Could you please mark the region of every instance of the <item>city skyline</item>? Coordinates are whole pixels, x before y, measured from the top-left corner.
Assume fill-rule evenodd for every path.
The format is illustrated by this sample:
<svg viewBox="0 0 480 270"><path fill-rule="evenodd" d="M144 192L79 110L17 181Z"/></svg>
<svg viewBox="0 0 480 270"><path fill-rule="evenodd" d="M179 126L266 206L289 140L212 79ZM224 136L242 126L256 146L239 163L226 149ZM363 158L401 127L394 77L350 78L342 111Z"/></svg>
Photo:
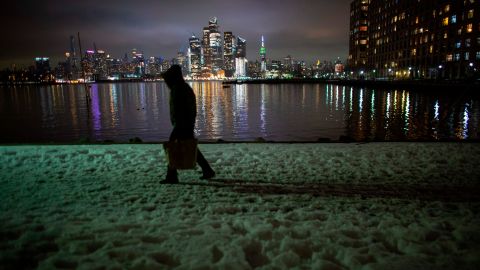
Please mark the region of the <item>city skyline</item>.
<svg viewBox="0 0 480 270"><path fill-rule="evenodd" d="M260 37L263 35L268 48L268 58L280 59L288 55L311 62L320 59L346 58L348 54L348 40L349 0L331 2L325 1L263 1L259 3L252 1L246 1L233 5L219 1L201 2L185 1L184 5L144 1L141 5L123 1L96 3L88 1L66 5L56 0L49 0L41 4L29 0L21 4L7 3L6 8L1 11L3 24L12 26L2 28L2 36L6 37L0 53L0 67L5 68L12 64L23 65L31 65L36 56L49 56L55 62L63 60L64 54L69 48L69 36L81 33L83 50L90 49L95 42L98 48L105 50L114 57L120 57L133 48L143 51L146 55L173 58L177 52L188 48L188 38L194 34L201 38L201 29L207 18L218 17L221 33L230 31L243 37L249 42L248 59L259 60Z"/></svg>

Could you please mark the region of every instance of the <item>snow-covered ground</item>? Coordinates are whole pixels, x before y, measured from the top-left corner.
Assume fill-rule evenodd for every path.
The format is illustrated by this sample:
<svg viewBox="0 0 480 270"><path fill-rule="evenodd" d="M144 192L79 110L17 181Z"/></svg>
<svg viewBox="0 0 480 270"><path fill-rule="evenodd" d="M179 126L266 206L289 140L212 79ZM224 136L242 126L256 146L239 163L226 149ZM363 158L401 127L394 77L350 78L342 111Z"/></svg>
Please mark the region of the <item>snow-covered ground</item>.
<svg viewBox="0 0 480 270"><path fill-rule="evenodd" d="M160 269L167 268L190 269L284 269L294 267L305 269L477 269L480 264L480 143L380 143L358 144L273 144L238 143L234 144L201 144L200 148L218 174L212 181L198 180L199 171L181 171L179 185L158 185L165 174L166 161L160 144L119 145L50 145L0 146L0 269L40 268L45 269Z"/></svg>

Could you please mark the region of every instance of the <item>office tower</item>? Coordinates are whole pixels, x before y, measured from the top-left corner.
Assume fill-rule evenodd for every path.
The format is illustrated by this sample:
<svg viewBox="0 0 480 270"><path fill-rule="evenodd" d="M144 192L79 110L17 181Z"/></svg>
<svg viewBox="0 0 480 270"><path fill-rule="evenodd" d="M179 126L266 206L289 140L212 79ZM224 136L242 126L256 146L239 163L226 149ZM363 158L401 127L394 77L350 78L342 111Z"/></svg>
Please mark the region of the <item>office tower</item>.
<svg viewBox="0 0 480 270"><path fill-rule="evenodd" d="M205 77L209 77L211 73L212 67L211 51L210 46L210 31L209 27L205 27L203 28L202 49L202 57L201 61L202 65L202 76Z"/></svg>
<svg viewBox="0 0 480 270"><path fill-rule="evenodd" d="M161 67L163 72L167 71L171 66L172 64L170 63L172 62L166 59L163 59L162 62Z"/></svg>
<svg viewBox="0 0 480 270"><path fill-rule="evenodd" d="M157 57L150 57L148 61L147 69L146 73L153 77L158 77L162 72L161 62L161 58Z"/></svg>
<svg viewBox="0 0 480 270"><path fill-rule="evenodd" d="M336 75L338 76L339 75L343 73L344 71L344 66L341 60L340 61L340 57L339 56L335 62L334 70Z"/></svg>
<svg viewBox="0 0 480 270"><path fill-rule="evenodd" d="M187 55L182 51L177 52L177 55L174 60L174 64L178 65L181 67L183 76L184 75L187 75L188 67L188 62Z"/></svg>
<svg viewBox="0 0 480 270"><path fill-rule="evenodd" d="M246 58L246 41L245 39L241 37L237 37L237 45L236 56L237 58L242 57Z"/></svg>
<svg viewBox="0 0 480 270"><path fill-rule="evenodd" d="M247 75L247 66L248 62L246 58L246 41L245 39L241 37L237 37L237 43L235 65L235 76L238 77L246 77Z"/></svg>
<svg viewBox="0 0 480 270"><path fill-rule="evenodd" d="M94 61L93 70L94 80L104 80L106 79L108 75L107 64L107 56L104 50L98 50L96 46L94 44Z"/></svg>
<svg viewBox="0 0 480 270"><path fill-rule="evenodd" d="M201 77L201 53L202 53L200 41L195 35L191 35L193 36L189 39L189 70L191 77L195 79Z"/></svg>
<svg viewBox="0 0 480 270"><path fill-rule="evenodd" d="M212 73L215 74L224 68L223 65L222 42L222 38L220 33L218 29L218 24L216 16L209 21L209 45L211 60L212 69Z"/></svg>
<svg viewBox="0 0 480 270"><path fill-rule="evenodd" d="M50 76L51 70L49 59L48 57L36 57L35 60L35 75L36 81L44 82L50 80Z"/></svg>
<svg viewBox="0 0 480 270"><path fill-rule="evenodd" d="M264 75L264 71L262 75L261 68L261 61L260 63L257 59L255 62L248 62L247 69L247 74L249 77L256 78L260 78Z"/></svg>
<svg viewBox="0 0 480 270"><path fill-rule="evenodd" d="M131 63L133 64L133 72L136 77L143 77L141 76L145 75L145 59L143 53L135 48L133 49L132 50L132 59Z"/></svg>
<svg viewBox="0 0 480 270"><path fill-rule="evenodd" d="M233 77L233 76L235 72L236 64L235 66L236 50L236 39L232 32L224 32L224 54L225 76L228 77Z"/></svg>
<svg viewBox="0 0 480 270"><path fill-rule="evenodd" d="M284 69L283 67L284 72L288 73L292 73L293 71L293 60L291 56L289 55L288 55L284 58L283 65Z"/></svg>
<svg viewBox="0 0 480 270"><path fill-rule="evenodd" d="M480 40L479 36L480 28L480 9L477 1L473 0L456 1L452 0L441 1L427 0L382 1L378 0L354 0L351 5L351 24L349 65L355 72L363 68L362 63L356 62L353 52L358 51L363 44L353 42L359 30L367 33L367 37L363 43L366 43L366 72L376 77L403 78L448 78L453 79L471 77L476 75L480 64ZM358 7L366 13L367 28L360 29L364 24L356 26Z"/></svg>
<svg viewBox="0 0 480 270"><path fill-rule="evenodd" d="M266 50L264 42L264 38L262 34L261 41L260 55L261 57L261 72L265 72L267 71L266 54Z"/></svg>

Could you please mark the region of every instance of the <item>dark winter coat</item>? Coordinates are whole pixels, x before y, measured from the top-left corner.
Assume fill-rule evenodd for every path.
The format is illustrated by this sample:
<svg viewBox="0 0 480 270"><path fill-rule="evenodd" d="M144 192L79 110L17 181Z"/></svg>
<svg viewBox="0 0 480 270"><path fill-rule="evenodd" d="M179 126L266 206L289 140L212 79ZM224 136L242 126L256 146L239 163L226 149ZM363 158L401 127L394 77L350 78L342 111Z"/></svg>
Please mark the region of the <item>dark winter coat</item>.
<svg viewBox="0 0 480 270"><path fill-rule="evenodd" d="M174 65L162 75L167 85L170 89L170 118L174 129L184 129L193 131L195 123L196 113L196 104L195 95L192 88L184 81L180 66Z"/></svg>

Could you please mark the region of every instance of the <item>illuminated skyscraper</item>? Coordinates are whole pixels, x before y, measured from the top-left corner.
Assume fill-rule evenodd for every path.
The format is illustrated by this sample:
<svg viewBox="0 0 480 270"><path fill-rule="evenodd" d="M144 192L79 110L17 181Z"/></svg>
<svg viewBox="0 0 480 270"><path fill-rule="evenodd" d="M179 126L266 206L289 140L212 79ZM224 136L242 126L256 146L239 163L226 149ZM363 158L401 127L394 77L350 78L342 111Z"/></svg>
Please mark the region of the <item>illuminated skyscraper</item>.
<svg viewBox="0 0 480 270"><path fill-rule="evenodd" d="M135 76L140 77L144 75L145 75L145 60L143 52L141 52L134 48L132 51L132 63L134 67L134 72Z"/></svg>
<svg viewBox="0 0 480 270"><path fill-rule="evenodd" d="M235 67L236 47L236 39L232 32L225 32L224 35L224 54L225 72L225 76L227 77L231 77L234 75L235 71Z"/></svg>
<svg viewBox="0 0 480 270"><path fill-rule="evenodd" d="M292 73L293 69L293 60L291 56L289 55L287 55L284 59L283 63L284 69L285 72L288 73Z"/></svg>
<svg viewBox="0 0 480 270"><path fill-rule="evenodd" d="M179 51L177 54L177 56L174 60L174 64L178 65L180 66L182 70L182 74L186 75L188 70L188 58L183 51Z"/></svg>
<svg viewBox="0 0 480 270"><path fill-rule="evenodd" d="M95 80L103 80L107 78L108 74L107 65L107 60L106 62L107 56L104 50L97 50L95 45L95 51L94 70L94 74Z"/></svg>
<svg viewBox="0 0 480 270"><path fill-rule="evenodd" d="M205 27L203 28L202 49L202 56L201 60L202 68L202 76L207 77L211 74L212 65L212 61L210 45L210 31L209 27Z"/></svg>
<svg viewBox="0 0 480 270"><path fill-rule="evenodd" d="M236 51L235 68L235 76L238 77L245 77L247 74L246 69L247 71L247 64L248 62L246 58L246 40L240 37L237 37L237 47Z"/></svg>
<svg viewBox="0 0 480 270"><path fill-rule="evenodd" d="M236 57L246 57L246 41L245 39L241 37L237 37L237 44Z"/></svg>
<svg viewBox="0 0 480 270"><path fill-rule="evenodd" d="M36 57L35 60L35 77L37 81L44 82L49 81L51 77L51 71L49 59L48 57Z"/></svg>
<svg viewBox="0 0 480 270"><path fill-rule="evenodd" d="M196 78L201 77L201 46L199 38L198 39L195 35L191 35L193 36L189 39L189 71L192 78Z"/></svg>
<svg viewBox="0 0 480 270"><path fill-rule="evenodd" d="M266 50L264 42L264 38L262 34L261 41L260 55L261 57L261 72L265 72L267 71L266 54Z"/></svg>
<svg viewBox="0 0 480 270"><path fill-rule="evenodd" d="M215 74L219 71L223 69L223 64L222 43L222 38L220 33L218 30L218 24L216 16L209 21L209 45L212 64L212 72Z"/></svg>

